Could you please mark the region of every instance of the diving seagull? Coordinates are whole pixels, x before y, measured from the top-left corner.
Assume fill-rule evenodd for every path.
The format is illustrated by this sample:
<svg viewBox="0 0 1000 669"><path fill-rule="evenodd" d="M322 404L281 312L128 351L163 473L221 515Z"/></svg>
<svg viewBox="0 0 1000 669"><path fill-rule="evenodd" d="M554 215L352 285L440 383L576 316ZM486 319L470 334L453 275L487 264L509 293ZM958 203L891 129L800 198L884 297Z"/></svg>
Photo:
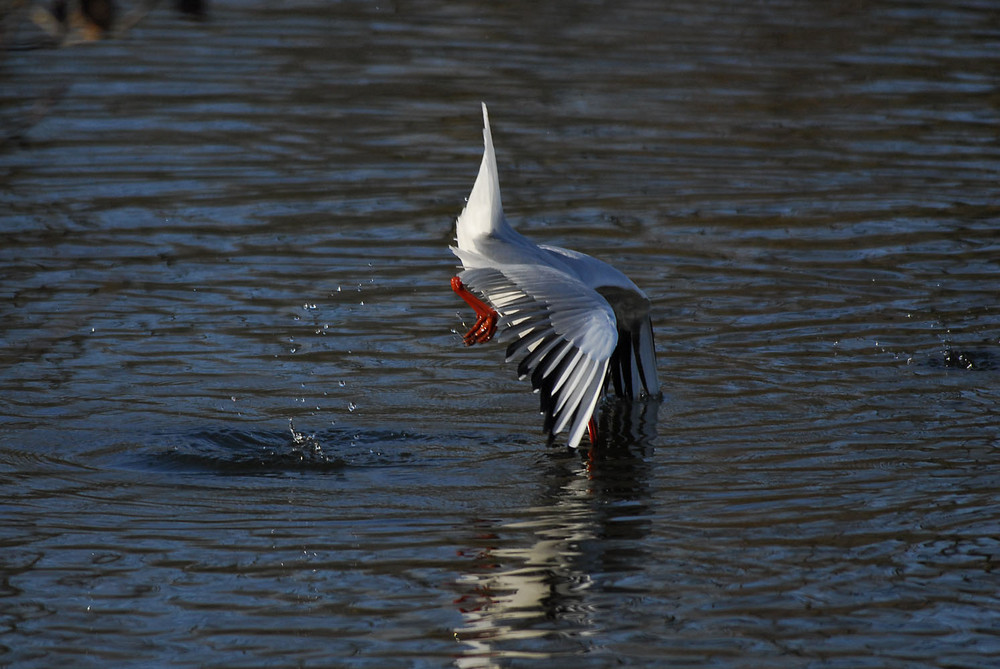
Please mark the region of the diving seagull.
<svg viewBox="0 0 1000 669"><path fill-rule="evenodd" d="M592 443L596 443L595 409L610 384L615 394L629 399L660 394L648 297L625 275L608 264L580 252L532 242L512 228L503 213L496 160L486 104L483 108L485 150L477 177L466 205L457 220L457 245L450 248L462 262L463 270L451 280L452 289L474 309L478 318L463 338L466 345L487 343L500 330L501 336L510 339L505 360L519 359L518 377L530 379L534 391L540 394L540 408L550 445L561 432L568 430L567 445L577 448L586 430Z"/></svg>

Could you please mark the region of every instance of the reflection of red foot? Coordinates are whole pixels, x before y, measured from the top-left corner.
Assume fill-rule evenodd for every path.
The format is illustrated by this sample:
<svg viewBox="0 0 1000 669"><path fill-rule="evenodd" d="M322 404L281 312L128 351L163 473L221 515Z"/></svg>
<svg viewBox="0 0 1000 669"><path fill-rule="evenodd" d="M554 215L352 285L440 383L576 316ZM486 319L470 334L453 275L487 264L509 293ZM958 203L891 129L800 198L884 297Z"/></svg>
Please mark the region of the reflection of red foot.
<svg viewBox="0 0 1000 669"><path fill-rule="evenodd" d="M596 446L597 442L598 435L597 426L595 421L593 417L591 417L588 423L588 435L592 446Z"/></svg>
<svg viewBox="0 0 1000 669"><path fill-rule="evenodd" d="M469 304L475 311L477 315L477 319L471 328L463 337L464 343L468 346L478 343L482 344L490 341L496 332L499 315L495 310L477 297L465 287L458 276L452 278L451 283L453 291Z"/></svg>

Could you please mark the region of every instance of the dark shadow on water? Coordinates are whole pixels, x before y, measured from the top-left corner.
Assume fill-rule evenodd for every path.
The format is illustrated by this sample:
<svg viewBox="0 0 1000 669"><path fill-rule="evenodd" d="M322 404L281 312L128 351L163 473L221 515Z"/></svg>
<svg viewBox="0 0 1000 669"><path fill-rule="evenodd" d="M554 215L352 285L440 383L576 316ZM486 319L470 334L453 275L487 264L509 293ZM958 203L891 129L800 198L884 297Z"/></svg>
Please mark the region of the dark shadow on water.
<svg viewBox="0 0 1000 669"><path fill-rule="evenodd" d="M240 430L236 429L210 429L164 437L162 446L153 452L142 456L138 466L159 471L221 475L254 476L285 475L295 473L322 473L339 472L352 467L394 466L411 462L412 456L407 444L415 438L404 432L385 431L327 430L314 434L301 434L291 427L286 431Z"/></svg>
<svg viewBox="0 0 1000 669"><path fill-rule="evenodd" d="M654 398L632 401L619 398L607 398L601 407L598 422L598 443L593 452L603 457L612 457L616 454L625 454L630 451L651 452L657 436L657 417L662 400Z"/></svg>
<svg viewBox="0 0 1000 669"><path fill-rule="evenodd" d="M228 476L274 476L301 473L330 473L358 467L424 466L429 464L413 454L426 445L443 439L442 435L424 435L392 430L332 428L314 433L299 433L291 423L288 430L241 429L225 427L201 429L187 432L154 435L151 444L144 448L131 450L116 465L131 469ZM590 466L609 473L651 452L655 434L656 402L611 402L602 406L597 447L588 452L585 448L575 451L554 448L548 451L539 450L550 464L562 463L572 468L580 467L580 454L591 458ZM525 448L537 447L535 440L525 439ZM446 439L455 439L463 435L450 434ZM605 481L605 477L595 477L595 481Z"/></svg>
<svg viewBox="0 0 1000 669"><path fill-rule="evenodd" d="M977 371L995 371L1000 369L1000 361L996 352L985 348L973 349L956 349L949 346L942 351L939 357L932 357L929 361L929 367L936 367Z"/></svg>

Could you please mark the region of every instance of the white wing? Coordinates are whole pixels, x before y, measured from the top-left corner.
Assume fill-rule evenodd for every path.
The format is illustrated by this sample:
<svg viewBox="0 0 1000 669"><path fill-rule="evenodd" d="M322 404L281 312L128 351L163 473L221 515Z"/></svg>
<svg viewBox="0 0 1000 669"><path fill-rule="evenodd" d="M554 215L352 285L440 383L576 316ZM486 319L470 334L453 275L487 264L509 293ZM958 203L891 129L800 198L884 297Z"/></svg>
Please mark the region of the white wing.
<svg viewBox="0 0 1000 669"><path fill-rule="evenodd" d="M507 348L507 361L523 356L518 368L519 378L530 377L533 389L540 393L540 405L550 442L564 429L569 428L568 445L577 447L603 391L610 358L615 349L618 337L615 315L607 300L574 277L554 268L538 265L506 265L501 268L482 267L465 270L459 275L464 284L484 296L501 316L500 325L504 335L511 334L517 338Z"/></svg>

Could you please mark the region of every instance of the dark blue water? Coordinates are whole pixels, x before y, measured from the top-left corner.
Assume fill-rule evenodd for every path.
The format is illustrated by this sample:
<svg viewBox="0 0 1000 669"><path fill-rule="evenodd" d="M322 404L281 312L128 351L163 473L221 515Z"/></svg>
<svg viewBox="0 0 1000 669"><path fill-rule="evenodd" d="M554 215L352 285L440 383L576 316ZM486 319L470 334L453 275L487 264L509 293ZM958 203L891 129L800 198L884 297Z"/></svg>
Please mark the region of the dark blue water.
<svg viewBox="0 0 1000 669"><path fill-rule="evenodd" d="M53 47L23 11L4 5L0 103L0 666L446 666L993 667L1000 656L1000 468L1000 220L997 82L1000 23L993 3L654 3L638 0L613 4L213 2L206 21L184 19L166 2L104 40ZM602 447L590 456L545 445L535 398L496 345L466 349L459 338L472 314L451 291L453 223L474 180L482 151L479 101L489 103L507 213L522 233L590 253L624 269L653 299L664 402L603 406Z"/></svg>

